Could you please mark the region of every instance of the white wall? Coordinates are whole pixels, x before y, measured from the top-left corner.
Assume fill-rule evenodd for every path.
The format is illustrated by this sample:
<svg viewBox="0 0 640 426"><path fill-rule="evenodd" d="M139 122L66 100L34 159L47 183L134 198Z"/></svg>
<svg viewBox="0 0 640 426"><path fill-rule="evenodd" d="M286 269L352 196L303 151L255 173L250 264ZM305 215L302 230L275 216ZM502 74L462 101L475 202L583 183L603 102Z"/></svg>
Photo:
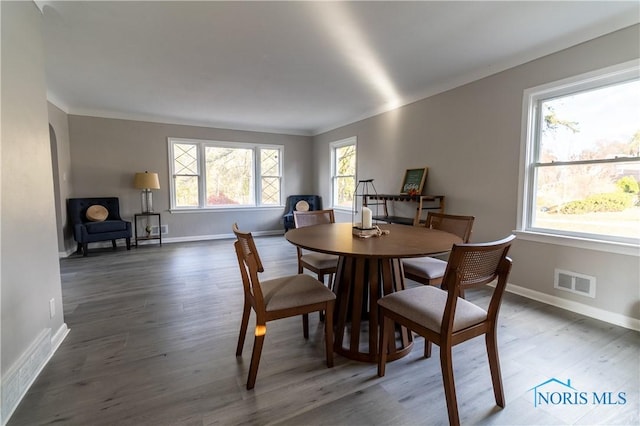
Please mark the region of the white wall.
<svg viewBox="0 0 640 426"><path fill-rule="evenodd" d="M0 310L0 381L2 385L1 423L5 422L17 403L64 335L66 328L63 320L60 273L57 252L57 241L44 69L44 58L40 12L33 2L1 2L1 127L0 251ZM54 299L56 315L50 319L49 302ZM38 267L34 267L34 261L38 261Z"/></svg>
<svg viewBox="0 0 640 426"><path fill-rule="evenodd" d="M399 109L318 135L314 140L314 155L318 162L315 171L316 191L327 199L330 195L329 162L329 142L352 136L358 136L358 173L360 179L373 178L379 193L397 193L405 169L429 166L426 193L446 195L447 213L476 215L472 241L486 241L504 236L516 229L517 201L523 91L528 88L638 58L640 51L640 26L636 25L417 102ZM627 326L640 324L640 264L638 256L625 255L532 242L518 239L511 252L515 262L509 282L525 289L529 296L547 298L564 306L575 302L585 306L585 311L594 310ZM553 274L556 267L594 276L597 280L596 299L566 293L553 289Z"/></svg>

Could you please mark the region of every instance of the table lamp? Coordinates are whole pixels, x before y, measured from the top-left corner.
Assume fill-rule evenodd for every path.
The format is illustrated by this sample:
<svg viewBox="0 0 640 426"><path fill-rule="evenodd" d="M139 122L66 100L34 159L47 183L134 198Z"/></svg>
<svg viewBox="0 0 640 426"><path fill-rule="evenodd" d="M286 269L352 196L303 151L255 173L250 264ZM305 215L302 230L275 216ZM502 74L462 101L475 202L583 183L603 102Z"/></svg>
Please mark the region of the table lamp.
<svg viewBox="0 0 640 426"><path fill-rule="evenodd" d="M153 212L152 197L152 189L160 189L158 174L146 171L136 173L134 179L134 187L138 189L142 189L141 197L142 213L149 213Z"/></svg>

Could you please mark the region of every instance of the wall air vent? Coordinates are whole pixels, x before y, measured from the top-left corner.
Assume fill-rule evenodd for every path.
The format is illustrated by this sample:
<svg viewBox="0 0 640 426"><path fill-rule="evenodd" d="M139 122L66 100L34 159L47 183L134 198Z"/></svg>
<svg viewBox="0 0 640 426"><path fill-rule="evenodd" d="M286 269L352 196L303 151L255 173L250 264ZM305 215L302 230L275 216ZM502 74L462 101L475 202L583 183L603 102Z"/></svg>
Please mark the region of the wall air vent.
<svg viewBox="0 0 640 426"><path fill-rule="evenodd" d="M554 284L555 288L573 293L595 298L596 277L585 275L570 271L558 269L555 269Z"/></svg>

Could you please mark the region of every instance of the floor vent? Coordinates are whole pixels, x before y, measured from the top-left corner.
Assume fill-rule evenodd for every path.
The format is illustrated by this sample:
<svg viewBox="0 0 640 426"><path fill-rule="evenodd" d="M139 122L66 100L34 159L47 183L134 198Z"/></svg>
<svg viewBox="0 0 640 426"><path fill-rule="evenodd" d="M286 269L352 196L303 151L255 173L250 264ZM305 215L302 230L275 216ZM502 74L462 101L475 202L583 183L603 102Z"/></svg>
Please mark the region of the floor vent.
<svg viewBox="0 0 640 426"><path fill-rule="evenodd" d="M555 269L554 287L561 290L590 297L595 299L595 293L596 279L595 277L559 269Z"/></svg>
<svg viewBox="0 0 640 426"><path fill-rule="evenodd" d="M157 236L158 234L159 236L159 230L158 226L152 226L151 231L151 235ZM161 230L162 231L162 235L168 234L168 225L162 225Z"/></svg>

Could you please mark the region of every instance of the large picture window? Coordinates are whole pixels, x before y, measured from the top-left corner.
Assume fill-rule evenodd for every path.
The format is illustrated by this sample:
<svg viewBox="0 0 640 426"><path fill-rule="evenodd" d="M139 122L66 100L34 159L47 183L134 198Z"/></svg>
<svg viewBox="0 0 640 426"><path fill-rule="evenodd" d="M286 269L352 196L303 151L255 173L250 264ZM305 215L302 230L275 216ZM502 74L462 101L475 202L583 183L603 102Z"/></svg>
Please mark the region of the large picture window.
<svg viewBox="0 0 640 426"><path fill-rule="evenodd" d="M171 205L173 209L224 208L266 206L281 206L282 156L283 150L282 146L248 144L169 138L169 147L172 182L171 183Z"/></svg>
<svg viewBox="0 0 640 426"><path fill-rule="evenodd" d="M347 139L331 143L332 165L332 203L334 208L351 209L353 202L353 198L356 186L356 138L352 137Z"/></svg>
<svg viewBox="0 0 640 426"><path fill-rule="evenodd" d="M634 63L525 91L525 147L520 230L574 237L637 244L640 239L640 83L638 66Z"/></svg>

